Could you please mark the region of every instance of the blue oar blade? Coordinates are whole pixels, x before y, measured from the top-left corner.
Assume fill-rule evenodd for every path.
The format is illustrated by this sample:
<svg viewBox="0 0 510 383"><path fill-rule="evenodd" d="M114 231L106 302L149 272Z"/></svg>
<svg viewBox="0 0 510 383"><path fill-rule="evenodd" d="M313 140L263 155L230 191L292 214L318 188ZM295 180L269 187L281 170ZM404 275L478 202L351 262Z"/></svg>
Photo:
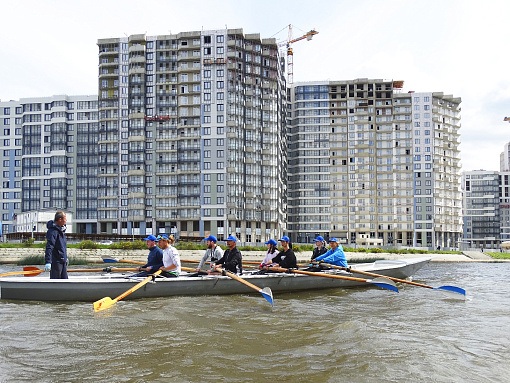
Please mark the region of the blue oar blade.
<svg viewBox="0 0 510 383"><path fill-rule="evenodd" d="M462 288L455 286L448 285L444 285L444 286L435 287L434 289L437 289L449 292L451 292L463 295L465 296L466 295L466 291Z"/></svg>
<svg viewBox="0 0 510 383"><path fill-rule="evenodd" d="M110 256L104 255L102 257L104 263L117 263L118 261L118 259Z"/></svg>
<svg viewBox="0 0 510 383"><path fill-rule="evenodd" d="M366 280L369 282L381 288L396 292L398 293L399 291L395 283L387 278L380 277L372 280Z"/></svg>
<svg viewBox="0 0 510 383"><path fill-rule="evenodd" d="M262 294L262 296L272 305L270 306L274 306L274 304L272 292L270 288L268 287L266 287L258 291Z"/></svg>

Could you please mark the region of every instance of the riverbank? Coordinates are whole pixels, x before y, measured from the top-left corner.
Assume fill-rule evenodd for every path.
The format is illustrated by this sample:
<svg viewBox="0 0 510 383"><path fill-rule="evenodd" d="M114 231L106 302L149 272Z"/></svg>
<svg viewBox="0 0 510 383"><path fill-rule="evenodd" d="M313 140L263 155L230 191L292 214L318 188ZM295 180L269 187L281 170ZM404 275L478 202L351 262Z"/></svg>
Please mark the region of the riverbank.
<svg viewBox="0 0 510 383"><path fill-rule="evenodd" d="M359 263L368 260L380 259L393 260L422 257L429 256L433 262L504 262L504 260L493 259L485 253L474 251L467 251L462 254L405 254L383 253L370 253L346 252L346 257L349 262ZM132 250L128 251L124 250L106 249L68 249L68 254L72 264L72 259L84 259L92 263L103 263L102 258L103 256L121 259L144 261L147 259L147 250ZM44 256L44 249L38 248L4 248L0 250L0 264L16 264L23 258L30 256ZM199 261L204 254L204 250L180 250L180 255L183 260ZM242 251L243 259L247 261L262 261L264 254L260 251ZM309 261L311 252L296 253L299 263L305 263Z"/></svg>

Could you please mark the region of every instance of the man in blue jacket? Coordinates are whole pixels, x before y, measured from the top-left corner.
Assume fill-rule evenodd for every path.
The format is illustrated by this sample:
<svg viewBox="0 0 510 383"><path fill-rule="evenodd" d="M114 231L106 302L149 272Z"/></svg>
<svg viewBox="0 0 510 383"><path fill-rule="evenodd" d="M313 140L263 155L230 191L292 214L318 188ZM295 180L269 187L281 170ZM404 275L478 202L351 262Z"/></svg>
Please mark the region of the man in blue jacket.
<svg viewBox="0 0 510 383"><path fill-rule="evenodd" d="M67 256L67 242L65 234L66 224L67 219L66 214L62 211L58 211L55 213L54 220L47 221L47 226L48 230L46 235L45 264L45 271L50 271L50 279L68 279L67 268L68 259Z"/></svg>
<svg viewBox="0 0 510 383"><path fill-rule="evenodd" d="M130 276L132 277L145 277L159 270L163 265L163 253L162 249L156 246L157 238L153 235L149 235L144 239L149 250L147 262L145 265L138 268L139 273Z"/></svg>
<svg viewBox="0 0 510 383"><path fill-rule="evenodd" d="M320 263L324 262L330 264L344 267L348 267L345 255L342 246L338 243L338 239L333 237L329 239L329 243L331 247L327 252L313 260Z"/></svg>

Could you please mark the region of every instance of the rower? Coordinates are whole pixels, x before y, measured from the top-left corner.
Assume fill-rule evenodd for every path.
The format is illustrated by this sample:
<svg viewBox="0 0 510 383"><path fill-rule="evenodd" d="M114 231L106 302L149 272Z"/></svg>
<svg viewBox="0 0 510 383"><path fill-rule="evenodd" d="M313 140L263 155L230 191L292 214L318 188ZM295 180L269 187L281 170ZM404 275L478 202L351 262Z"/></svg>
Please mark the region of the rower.
<svg viewBox="0 0 510 383"><path fill-rule="evenodd" d="M321 263L325 263L344 267L348 267L347 261L342 247L339 243L337 238L334 237L329 239L329 243L331 248L324 254L317 257L314 261L319 263L314 266L319 269L329 269L326 267L321 266Z"/></svg>

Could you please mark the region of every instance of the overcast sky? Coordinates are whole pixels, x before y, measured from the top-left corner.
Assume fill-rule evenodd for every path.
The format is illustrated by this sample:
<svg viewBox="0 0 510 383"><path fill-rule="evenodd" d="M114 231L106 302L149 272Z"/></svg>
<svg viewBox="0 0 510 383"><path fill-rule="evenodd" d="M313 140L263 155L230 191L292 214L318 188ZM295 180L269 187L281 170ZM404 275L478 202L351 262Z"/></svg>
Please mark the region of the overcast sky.
<svg viewBox="0 0 510 383"><path fill-rule="evenodd" d="M283 42L287 37L289 24L293 24L293 37L297 37L314 28L320 33L310 41L303 40L294 44L294 82L322 80L349 80L359 78L405 80L403 92L441 92L462 98L461 155L463 170L499 170L499 155L510 138L510 124L502 119L510 114L509 36L510 0L319 0L313 1L291 0L143 0L11 0L2 3L0 30L0 101L61 94L76 95L97 94L98 39L145 33L150 36L188 31L241 28L247 33L260 33L262 37L275 37Z"/></svg>

